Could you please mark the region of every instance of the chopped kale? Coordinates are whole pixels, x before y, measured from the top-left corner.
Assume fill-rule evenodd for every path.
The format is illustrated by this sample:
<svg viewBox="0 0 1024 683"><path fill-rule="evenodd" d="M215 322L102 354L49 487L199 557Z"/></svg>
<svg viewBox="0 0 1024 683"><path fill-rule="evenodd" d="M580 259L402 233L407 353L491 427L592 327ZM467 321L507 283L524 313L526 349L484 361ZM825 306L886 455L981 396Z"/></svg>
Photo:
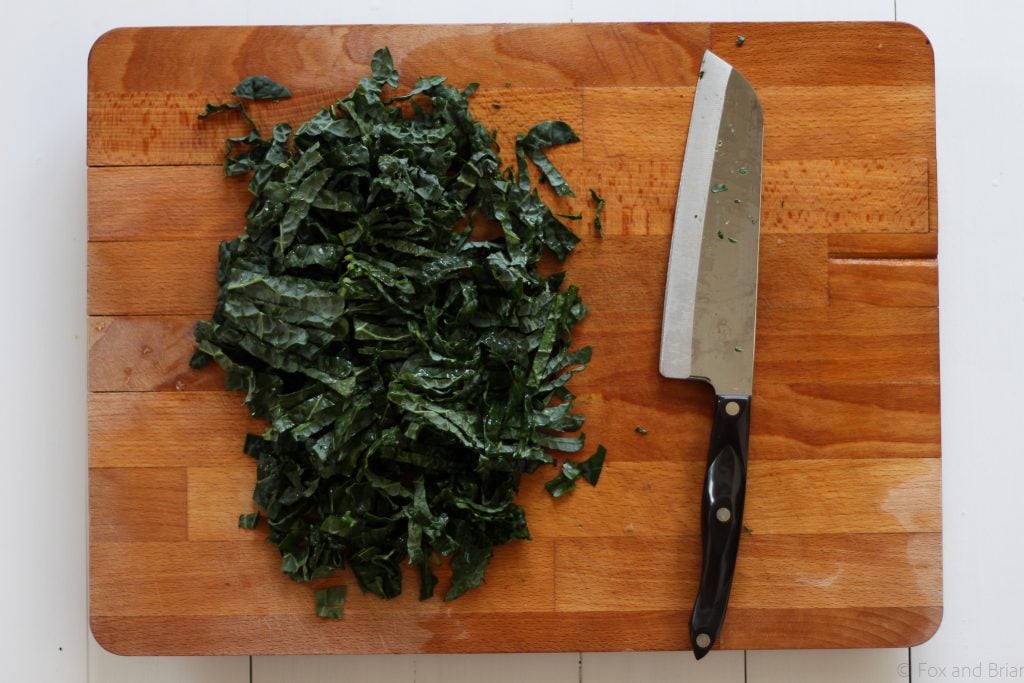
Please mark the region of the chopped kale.
<svg viewBox="0 0 1024 683"><path fill-rule="evenodd" d="M588 312L576 287L563 287L564 272L542 273L538 265L547 251L563 261L580 240L540 198L529 176L528 159L559 196L574 194L546 154L549 148L579 140L566 122L545 120L517 139L515 168L504 168L493 134L470 114L468 103L476 85L458 91L438 76L420 78L406 95L390 96L400 79L388 50L375 53L369 74L349 93L296 127L280 122L263 138L241 101L208 106L201 117L235 110L252 125L249 134L229 139L224 168L227 175L248 174L251 195L244 234L220 246L217 278L220 290L211 319L197 323L193 368L215 360L226 372L228 389L242 391L252 414L267 421L264 433L247 437L244 450L256 460L257 480L253 496L265 515L270 539L281 551L281 570L297 582L323 578L349 566L362 589L390 599L401 592L401 565L407 561L421 569L420 597L431 597L438 580L429 565L450 557L453 578L444 598L451 599L480 584L496 546L529 536L524 509L516 502L521 476L554 461L549 451L577 452L583 445L583 416L575 413L567 382L590 361L591 348L572 348L572 329ZM261 100L290 96L288 89L264 77L245 78L233 91L240 99ZM345 587L316 591L317 614L340 619ZM604 448L573 472L595 484L604 458ZM239 526L255 526L256 513L239 517Z"/></svg>

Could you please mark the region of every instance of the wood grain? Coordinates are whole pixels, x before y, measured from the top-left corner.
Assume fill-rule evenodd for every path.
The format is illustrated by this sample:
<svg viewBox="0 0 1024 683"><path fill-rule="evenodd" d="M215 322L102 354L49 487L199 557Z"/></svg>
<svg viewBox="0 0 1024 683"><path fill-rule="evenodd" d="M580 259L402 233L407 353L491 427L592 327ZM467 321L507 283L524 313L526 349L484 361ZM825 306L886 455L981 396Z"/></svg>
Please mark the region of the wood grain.
<svg viewBox="0 0 1024 683"><path fill-rule="evenodd" d="M935 138L927 132L934 119L934 95L931 86L770 86L758 89L766 121L772 121L765 137L765 158L783 160L931 158ZM588 161L647 158L653 161L678 161L685 138L685 122L692 105L694 87L610 87L588 88L556 98L549 89L538 89L517 94L511 103L507 92L487 97L487 121L497 126L507 117L500 113L515 103L537 110L533 120L560 116L576 126L585 140ZM224 100L223 92L163 92L143 91L131 93L92 93L89 99L89 164L95 166L133 165L220 164L224 136L245 134L246 123L226 116L199 122L195 116L207 102ZM254 118L264 125L279 121L301 121L338 96L338 92L295 90L293 98L254 109ZM496 115L488 104L494 100L504 105ZM643 135L626 135L622 131L643 131ZM498 130L525 129L513 124ZM563 96L566 104L557 106Z"/></svg>
<svg viewBox="0 0 1024 683"><path fill-rule="evenodd" d="M208 392L172 392L96 393L90 398L89 423L91 447L91 465L95 467L205 467L229 464L245 466L251 470L252 460L241 452L245 433L262 431L262 422L249 417L240 394L212 391Z"/></svg>
<svg viewBox="0 0 1024 683"><path fill-rule="evenodd" d="M577 24L565 26L233 27L122 29L105 34L90 52L88 113L89 247L90 625L102 646L126 654L266 654L678 650L688 648L686 626L700 562L698 505L713 391L706 384L663 379L658 372L663 285L685 137L702 51L710 46L741 69L760 94L766 122L757 342L746 525L722 648L901 647L925 640L941 620L941 515L934 94L931 47L916 28L894 23L841 24ZM241 231L249 198L244 179L221 176L222 139L245 128L235 117L194 118L207 101L220 101L244 75L263 72L291 86L295 98L251 107L260 124L301 120L354 86L376 48L387 42L407 84L418 74L446 73L453 84L481 83L471 106L509 150L513 134L547 117L568 120L584 140L551 153L579 196L557 199L558 210L592 212L587 187L607 197L603 239L587 220L574 225L584 239L568 263L569 280L579 285L590 313L573 338L596 349L592 365L573 380L589 443L609 447L602 482L555 501L542 490L547 470L523 478L521 494L534 540L499 547L483 587L453 602L416 600L415 590L387 602L360 593L347 573L332 580L352 585L344 621L323 621L312 615L313 585L296 585L279 572L279 552L263 540L267 528L238 529L238 514L253 510L254 462L240 451L245 433L261 430L215 367L191 371L192 327L214 307L217 244ZM441 565L441 590L451 577Z"/></svg>
<svg viewBox="0 0 1024 683"><path fill-rule="evenodd" d="M88 275L89 283L87 309L90 314L108 315L197 314L212 310L217 295L216 260L209 257L216 253L217 243L186 242L90 242L88 246Z"/></svg>
<svg viewBox="0 0 1024 683"><path fill-rule="evenodd" d="M932 532L940 531L940 502L930 493L939 481L939 462L934 459L758 461L750 465L748 488L752 498L743 518L751 535L792 534ZM601 485L593 489L582 487L570 498L553 499L542 486L553 474L547 470L525 478L520 489L520 502L530 513L530 531L533 539L554 539L620 535L631 538L661 538L700 534L699 518L693 515L665 513L678 508L680 497L700 491L705 469L701 461L616 461L606 465ZM255 471L248 462L229 466L188 468L188 540L263 540L263 535L236 528L239 513L256 511L250 495L255 482ZM792 488L807 492L799 501L790 500L785 493Z"/></svg>
<svg viewBox="0 0 1024 683"><path fill-rule="evenodd" d="M615 537L519 542L497 550L516 564L496 562L487 584L499 595L481 599L478 591L450 604L435 600L418 603L411 590L390 602L359 593L349 596L345 621L328 625L299 648L309 648L333 631L334 638L358 639L362 619L398 619L386 631L394 633L400 622L419 622L418 645L436 635L435 622L507 615L510 622L523 613L565 614L575 619L587 613L644 613L652 605L677 615L686 614L697 578L697 564L698 554L695 535L660 539ZM738 564L732 609L834 610L833 597L839 588L849 595L847 607L869 609L881 604L910 609L937 587L942 574L934 560L939 534L826 534L815 537L751 535L743 539L744 551ZM280 574L270 580L259 567L278 556L277 551L266 543L208 541L190 545L165 542L93 543L91 564L118 562L125 572L118 580L102 579L91 589L103 606L92 610L93 617L158 617L170 611L181 617L263 616L288 615L315 625L318 619L305 611L312 596L310 587L296 584ZM466 640L486 638L490 644L508 636L506 629L486 635L465 624ZM380 651L403 651L403 641L381 641L376 632L372 637ZM555 577L554 584L529 580L542 573ZM144 594L130 603L115 598L122 593ZM683 640L683 618L675 626L678 646ZM811 542L817 551L809 558L803 552ZM903 549L911 562L903 562L904 553L890 553L894 546ZM541 628L541 620L526 629Z"/></svg>
<svg viewBox="0 0 1024 683"><path fill-rule="evenodd" d="M934 93L931 85L880 86L868 85L804 86L769 86L757 88L766 123L764 151L765 160L921 158L933 157ZM686 113L692 109L693 87L664 87L642 88L624 86L585 89L583 106L587 116L585 130L588 161L640 157L660 161L678 160L681 148L680 121L687 121ZM625 135L622 131L643 131L643 135Z"/></svg>
<svg viewBox="0 0 1024 683"><path fill-rule="evenodd" d="M216 258L219 242L192 241L93 241L88 244L88 311L90 315L115 316L190 314L198 319L208 315L217 300ZM639 238L612 236L578 247L571 259L570 280L591 284L585 303L594 311L660 311L670 235ZM763 241L760 263L764 272L759 281L759 303L766 307L801 307L826 306L828 298L827 238L821 234L793 237L780 237ZM624 279L631 283L629 289L613 285ZM635 249L628 261L616 255ZM615 271L607 270L609 259L617 260Z"/></svg>
<svg viewBox="0 0 1024 683"><path fill-rule="evenodd" d="M840 159L782 162L764 167L762 231L792 233L818 232L828 234L858 233L927 232L929 216L928 197L928 159Z"/></svg>
<svg viewBox="0 0 1024 683"><path fill-rule="evenodd" d="M892 234L829 234L829 256L835 258L877 258L934 259L938 253L937 236L933 228L931 232L898 235Z"/></svg>
<svg viewBox="0 0 1024 683"><path fill-rule="evenodd" d="M104 241L161 240L222 240L235 238L244 227L244 214L252 197L246 190L247 179L240 176L227 178L220 166L158 166L130 167L89 167L88 172L88 207L90 219L90 240L94 242ZM139 196L145 196L147 201L138 201Z"/></svg>
<svg viewBox="0 0 1024 683"><path fill-rule="evenodd" d="M861 533L934 532L940 530L940 502L930 494L939 480L939 464L936 460L912 459L904 460L799 460L751 462L748 485L751 501L743 517L749 534L759 536L785 534L818 536L833 533ZM679 498L698 492L703 482L703 462L654 461L607 464L607 478L595 490L582 490L570 500L550 499L539 484L544 477L529 478L521 490L522 504L537 517L531 524L531 534L536 538L587 538L610 535L631 538L661 538L700 534L699 516L669 513L679 507ZM798 501L787 496L786 491L794 489L806 492Z"/></svg>
<svg viewBox="0 0 1024 683"><path fill-rule="evenodd" d="M781 308L766 307L759 309L755 373L756 383L903 383L910 382L936 384L938 376L937 310L928 308L851 307ZM660 339L661 314L612 309L604 314L596 310L584 321L579 339L603 350L574 382L579 389L603 382L615 382L608 391L648 394L659 391L676 391L653 374L647 375L649 385L630 384L628 378L638 371L656 372Z"/></svg>
<svg viewBox="0 0 1024 683"><path fill-rule="evenodd" d="M830 307L818 309L792 310L766 308L759 318L757 362L761 363L761 377L778 381L813 382L826 378L832 381L863 382L867 381L938 382L938 312L936 308L860 307ZM765 319L767 324L760 326L761 319Z"/></svg>
<svg viewBox="0 0 1024 683"><path fill-rule="evenodd" d="M884 604L903 608L923 604L941 587L941 569L937 560L941 537L937 534L819 534L811 536L761 535L755 533L743 537L729 607L734 608L782 609L787 608L823 609L835 606L835 594L842 594L844 607L867 607ZM691 609L699 571L699 535L679 538L591 537L557 542L556 578L573 577L556 582L556 611L578 612L611 610L638 611L650 605L681 612Z"/></svg>
<svg viewBox="0 0 1024 683"><path fill-rule="evenodd" d="M190 541L235 540L262 543L265 539L265 524L258 533L236 526L239 514L257 512L259 508L252 499L252 491L256 483L256 472L250 461L242 467L189 467L187 484L188 500L187 517L188 521L187 536Z"/></svg>
<svg viewBox="0 0 1024 683"><path fill-rule="evenodd" d="M938 458L940 454L940 410L938 385L927 383L898 384L882 380L879 384L831 383L757 384L758 406L752 417L752 431L759 436L753 447L758 459L805 458Z"/></svg>
<svg viewBox="0 0 1024 683"><path fill-rule="evenodd" d="M280 654L280 634L291 634L296 639L291 654L332 654L342 647L352 654L404 653L412 649L423 652L441 652L446 643L459 642L459 652L545 652L555 639L578 643L583 652L687 649L689 612L650 609L638 612L593 612L571 613L539 612L480 613L395 619L387 615L348 615L343 623L322 623L307 615L237 615L214 617L183 615L170 621L165 617L139 616L117 617L93 615L89 623L98 641L112 643L113 651L195 655L213 650L225 654ZM721 636L723 649L755 649L769 630L781 648L898 647L923 642L939 627L943 608L928 605L908 607L879 606L866 608L774 609L730 607L727 625Z"/></svg>
<svg viewBox="0 0 1024 683"><path fill-rule="evenodd" d="M188 362L195 349L193 331L196 320L190 316L147 316L123 317L90 316L89 323L88 387L90 392L132 391L191 390L224 389L224 375L213 366L197 371L190 368Z"/></svg>
<svg viewBox="0 0 1024 683"><path fill-rule="evenodd" d="M915 26L895 22L887 24L850 22L837 32L829 24L807 24L796 34L790 24L727 23L712 25L710 49L741 71L750 80L769 85L831 85L856 84L902 86L910 84L932 86L933 52L927 37ZM737 45L737 38L741 34L745 39L742 45Z"/></svg>
<svg viewBox="0 0 1024 683"><path fill-rule="evenodd" d="M783 86L758 88L766 121L773 120L771 133L765 132L765 158L811 159L930 158L934 157L934 88L930 85L880 86Z"/></svg>
<svg viewBox="0 0 1024 683"><path fill-rule="evenodd" d="M828 288L832 305L855 303L888 306L936 308L938 304L938 269L936 260L914 259L830 259L829 264L829 281Z"/></svg>
<svg viewBox="0 0 1024 683"><path fill-rule="evenodd" d="M941 501L934 494L940 484L941 469L938 459L894 459L760 461L751 465L749 482L750 504L745 508L744 517L749 534L761 537L772 534L805 534L815 536L832 533L890 533L941 532ZM806 492L800 499L785 495L794 489Z"/></svg>
<svg viewBox="0 0 1024 683"><path fill-rule="evenodd" d="M755 369L758 384L883 384L897 387L907 383L928 384L935 397L930 408L937 407L938 347L934 332L937 322L937 311L925 308L903 309L867 306L838 308L764 309L759 315ZM211 366L197 372L186 367L194 347L192 336L195 316L91 316L94 336L90 352L90 390L95 392L223 389L223 377ZM580 340L602 348L586 371L572 380L578 389L603 384L602 391L657 409L659 403L677 397L706 395L700 385L667 381L656 375L661 315L612 309L606 313L595 310L582 322ZM622 381L633 372L650 373L644 383ZM879 393L876 400L896 408L886 393ZM158 363L158 352L171 357L171 361ZM874 433L876 426L862 426ZM828 431L829 421L819 427Z"/></svg>
<svg viewBox="0 0 1024 683"><path fill-rule="evenodd" d="M685 83L693 86L702 54L709 44L709 24L616 23L608 24L516 25L445 26L441 25L222 27L123 29L107 32L93 45L89 65L91 93L131 93L151 89L189 91L208 89L223 93L248 74L265 73L282 80L287 74L290 87L297 90L328 88L347 93L364 74L374 51L387 44L399 71L410 84L418 74L444 73L454 83L477 81L484 87L556 87L632 83L638 86Z"/></svg>
<svg viewBox="0 0 1024 683"><path fill-rule="evenodd" d="M920 240L929 228L927 160L915 159L837 160L785 160L765 163L761 227L764 233L819 234L840 237L848 234L913 233L909 238ZM243 214L250 198L244 178L225 178L219 166L116 166L89 168L89 201L91 241L214 240L233 239L244 226ZM569 147L552 151L567 179L575 186L596 185L606 200L604 235L670 235L681 166L681 156L654 164L620 159L581 163L579 148ZM565 200L567 209L587 210L587 200ZM506 129L511 132L529 124L525 121ZM590 233L589 225L573 226ZM148 198L145 202L136 201L139 194Z"/></svg>
<svg viewBox="0 0 1024 683"><path fill-rule="evenodd" d="M90 587L93 601L92 614L102 616L160 616L169 614L198 616L291 614L310 617L313 623L320 621L312 608L315 588L345 581L324 579L308 584L295 583L278 570L281 561L278 549L268 543L245 538L228 541L209 540L108 542L100 540L91 544L90 564L95 577ZM345 616L367 614L401 620L413 613L418 616L553 610L554 606L554 541L541 540L508 544L498 548L487 575L488 591L474 591L451 603L438 599L418 601L418 590L406 590L398 597L387 601L351 586L345 606ZM443 566L438 568L440 594L450 586L450 572ZM403 583L418 586L417 570L404 566ZM118 567L117 573L110 570L111 564ZM237 513L230 523L237 525Z"/></svg>
<svg viewBox="0 0 1024 683"><path fill-rule="evenodd" d="M758 384L758 403L752 418L752 458L759 460L938 458L939 407L937 385L922 384ZM249 465L250 461L241 455L242 434L261 431L263 423L249 417L241 394L222 391L223 379L218 373L217 386L202 392L157 391L96 393L91 396L89 422L92 464L99 467L145 467ZM705 457L703 438L710 412L710 388L698 384L659 380L660 387L636 387L634 391L607 391L608 379L584 385L577 395L578 411L587 416L586 429L591 442L601 442L617 454L616 462L692 461L703 464ZM639 435L636 426L648 431Z"/></svg>
<svg viewBox="0 0 1024 683"><path fill-rule="evenodd" d="M90 515L95 518L90 526L90 543L117 541L125 542L140 541L180 541L186 538L187 497L186 492L186 469L178 467L140 469L135 467L101 468L91 462L89 485Z"/></svg>

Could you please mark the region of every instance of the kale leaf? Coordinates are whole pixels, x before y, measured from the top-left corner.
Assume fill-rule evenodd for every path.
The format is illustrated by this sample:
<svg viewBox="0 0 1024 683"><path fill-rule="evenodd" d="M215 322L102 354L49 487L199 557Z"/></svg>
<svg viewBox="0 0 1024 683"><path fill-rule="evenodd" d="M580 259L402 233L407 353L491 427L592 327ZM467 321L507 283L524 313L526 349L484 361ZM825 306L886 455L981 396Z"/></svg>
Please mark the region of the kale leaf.
<svg viewBox="0 0 1024 683"><path fill-rule="evenodd" d="M607 449L603 446L599 446L596 452L584 461L577 463L570 460L565 460L558 475L546 483L545 487L553 497L560 497L574 489L576 481L581 477L593 486L596 486L602 471Z"/></svg>
<svg viewBox="0 0 1024 683"><path fill-rule="evenodd" d="M343 586L333 586L328 588L316 590L315 595L315 599L317 615L322 618L339 619L343 618L343 608L347 595L347 587Z"/></svg>
<svg viewBox="0 0 1024 683"><path fill-rule="evenodd" d="M238 524L238 528L254 529L259 519L259 512L254 513L245 513L239 515Z"/></svg>
<svg viewBox="0 0 1024 683"><path fill-rule="evenodd" d="M603 237L603 229L602 216L606 203L606 199L600 196L597 191L591 188L590 193L592 201L595 203L595 213L593 223L597 237Z"/></svg>
<svg viewBox="0 0 1024 683"><path fill-rule="evenodd" d="M292 97L288 88L265 76L258 75L247 77L233 89L232 94L244 99L255 100L274 100Z"/></svg>
<svg viewBox="0 0 1024 683"><path fill-rule="evenodd" d="M400 594L403 561L420 568L420 598L433 596L438 580L430 566L450 557L452 578L444 599L453 599L481 583L496 546L529 536L525 512L516 501L521 475L554 463L550 450L574 452L583 447L582 423L565 384L590 361L591 348L572 349L572 329L588 312L576 287L563 287L564 273L543 274L538 264L547 251L563 261L580 240L540 198L528 175L527 158L560 196L573 193L543 150L579 140L564 121L544 121L517 140L515 169L503 167L493 134L471 115L468 104L475 85L459 91L439 76L420 78L406 95L390 96L400 79L387 49L374 54L370 73L352 91L295 128L282 122L263 138L242 102L208 105L201 117L235 110L250 122L250 133L227 140L226 175L248 174L251 195L244 233L220 246L217 274L219 293L211 318L196 324L193 368L214 360L225 370L228 389L242 391L252 414L267 421L266 431L246 437L245 452L256 460L257 480L253 497L266 517L270 540L281 550L281 570L297 582L323 578L349 566L362 589L388 599ZM248 77L233 90L237 97L254 100L288 97L290 91L265 77ZM319 616L340 618L344 587L316 591ZM590 458L575 471L595 484L601 465ZM239 526L256 525L256 514L241 516Z"/></svg>

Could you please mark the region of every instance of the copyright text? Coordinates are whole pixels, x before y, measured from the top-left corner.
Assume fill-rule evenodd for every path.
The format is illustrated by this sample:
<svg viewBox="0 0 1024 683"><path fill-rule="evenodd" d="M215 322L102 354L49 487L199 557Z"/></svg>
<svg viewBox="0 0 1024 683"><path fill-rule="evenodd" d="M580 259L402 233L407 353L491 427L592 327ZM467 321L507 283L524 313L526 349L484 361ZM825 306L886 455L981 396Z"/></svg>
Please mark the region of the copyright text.
<svg viewBox="0 0 1024 683"><path fill-rule="evenodd" d="M916 681L951 680L1011 680L1024 679L1024 664L1015 664L1007 662L985 661L959 665L945 664L941 665L921 661L912 663L902 663L897 666L897 673L902 678L911 678Z"/></svg>

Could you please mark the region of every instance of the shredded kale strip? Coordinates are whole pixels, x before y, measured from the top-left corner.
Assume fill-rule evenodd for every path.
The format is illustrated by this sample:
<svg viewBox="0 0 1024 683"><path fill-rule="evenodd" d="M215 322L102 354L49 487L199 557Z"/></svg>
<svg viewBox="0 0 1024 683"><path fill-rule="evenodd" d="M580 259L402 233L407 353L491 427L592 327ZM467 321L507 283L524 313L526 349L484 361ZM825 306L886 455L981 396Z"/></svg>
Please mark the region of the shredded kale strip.
<svg viewBox="0 0 1024 683"><path fill-rule="evenodd" d="M254 529L259 519L259 512L254 513L245 513L239 515L238 524L239 528Z"/></svg>
<svg viewBox="0 0 1024 683"><path fill-rule="evenodd" d="M265 76L257 75L247 77L234 88L231 93L242 99L257 100L273 100L291 97L290 89Z"/></svg>
<svg viewBox="0 0 1024 683"><path fill-rule="evenodd" d="M228 388L242 391L253 415L267 420L266 432L246 438L245 451L256 460L257 482L253 496L266 517L270 540L281 550L281 570L297 582L327 577L347 565L363 590L388 599L400 594L403 561L419 567L421 600L433 596L438 579L431 567L450 557L451 582L444 598L451 599L480 584L496 546L530 536L523 508L515 502L521 475L554 463L549 451L575 452L584 446L583 417L575 412L567 381L590 361L590 348L571 349L571 330L588 312L576 287L563 287L564 272L542 275L537 265L546 251L563 261L580 240L541 199L529 176L528 158L559 196L573 193L544 150L579 140L565 122L545 121L517 139L515 168L503 168L493 134L471 116L467 103L476 85L458 91L438 76L419 79L407 95L390 96L399 79L390 54L385 48L374 55L370 74L350 93L295 128L282 122L263 138L241 101L208 106L201 117L235 110L251 123L250 133L227 140L226 175L250 174L251 201L244 234L221 245L217 275L219 294L211 319L197 323L194 368L213 360L226 371ZM265 77L249 77L233 93L248 100L287 98L289 90ZM340 617L344 590L317 592L317 612L324 617ZM595 483L597 475L583 464L580 474ZM240 519L240 526L256 525L254 514Z"/></svg>
<svg viewBox="0 0 1024 683"><path fill-rule="evenodd" d="M570 460L565 460L558 475L546 483L545 487L552 496L557 498L575 489L576 481L581 477L593 486L597 485L603 467L606 454L605 446L599 446L594 454L582 462L574 462Z"/></svg>
<svg viewBox="0 0 1024 683"><path fill-rule="evenodd" d="M604 210L606 202L606 199L600 196L597 191L591 188L589 191L592 200L595 204L595 211L593 223L596 234L599 238L603 238L603 229L602 214Z"/></svg>
<svg viewBox="0 0 1024 683"><path fill-rule="evenodd" d="M315 590L315 602L317 614L320 618L335 619L341 619L343 616L343 608L347 595L347 587L343 586L333 586L328 588Z"/></svg>

